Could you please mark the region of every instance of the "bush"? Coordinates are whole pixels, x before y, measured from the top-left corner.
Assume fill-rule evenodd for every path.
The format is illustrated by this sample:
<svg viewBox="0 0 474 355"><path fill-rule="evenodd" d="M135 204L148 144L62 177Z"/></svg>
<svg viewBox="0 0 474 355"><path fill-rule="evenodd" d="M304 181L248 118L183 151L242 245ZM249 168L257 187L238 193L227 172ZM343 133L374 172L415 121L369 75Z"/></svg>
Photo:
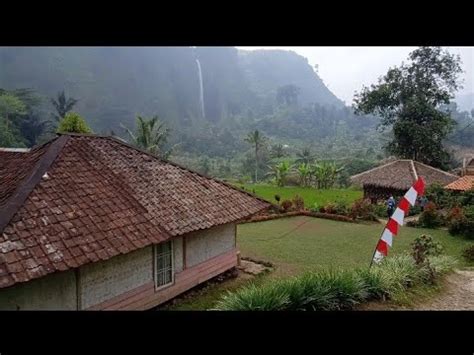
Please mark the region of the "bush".
<svg viewBox="0 0 474 355"><path fill-rule="evenodd" d="M349 214L349 209L346 201L342 201L330 202L325 205L325 206L321 207L319 211L322 213L335 214L348 216Z"/></svg>
<svg viewBox="0 0 474 355"><path fill-rule="evenodd" d="M292 200L293 208L298 211L304 210L305 208L304 203L304 199L300 196L296 194L293 198Z"/></svg>
<svg viewBox="0 0 474 355"><path fill-rule="evenodd" d="M268 284L264 287L252 284L234 293L229 292L219 303L216 309L225 310L248 311L271 311L284 310L288 308L290 304L289 296L286 292L282 292L282 290L278 283L273 284Z"/></svg>
<svg viewBox="0 0 474 355"><path fill-rule="evenodd" d="M472 189L464 192L463 193L460 200L461 205L466 207L467 206L474 206L474 190Z"/></svg>
<svg viewBox="0 0 474 355"><path fill-rule="evenodd" d="M282 207L283 212L287 212L291 209L293 204L291 200L283 200L281 204L281 209Z"/></svg>
<svg viewBox="0 0 474 355"><path fill-rule="evenodd" d="M472 244L464 248L464 249L462 254L464 258L465 258L470 261L474 261L474 244Z"/></svg>
<svg viewBox="0 0 474 355"><path fill-rule="evenodd" d="M315 212L319 212L320 210L319 204L316 201L310 209L310 211Z"/></svg>
<svg viewBox="0 0 474 355"><path fill-rule="evenodd" d="M368 199L359 199L354 202L351 207L349 214L350 217L354 219L370 220L372 221L377 220L377 216L375 215L373 206Z"/></svg>
<svg viewBox="0 0 474 355"><path fill-rule="evenodd" d="M439 256L430 257L431 270L426 265L418 266L408 254L385 259L370 269L361 269L353 271L345 270L333 270L311 273L285 280L273 280L259 286L253 284L226 295L218 302L216 309L221 310L339 310L353 309L355 305L371 299L392 298L404 293L407 288L417 284L426 283L429 279L428 275L432 274L436 277L451 270L454 266L456 261L452 258Z"/></svg>
<svg viewBox="0 0 474 355"><path fill-rule="evenodd" d="M383 204L374 204L372 208L373 208L373 212L375 216L383 218L386 218L387 216L387 207Z"/></svg>
<svg viewBox="0 0 474 355"><path fill-rule="evenodd" d="M280 195L276 194L274 197L274 198L277 202L278 203L279 203L281 198Z"/></svg>
<svg viewBox="0 0 474 355"><path fill-rule="evenodd" d="M420 214L422 212L421 207L422 206L416 205L412 206L411 205L409 211L408 216L412 216Z"/></svg>
<svg viewBox="0 0 474 355"><path fill-rule="evenodd" d="M441 215L437 210L437 208L436 204L430 201L426 205L424 210L421 214L418 221L419 225L423 227L430 228L435 228L441 226L443 223L443 219Z"/></svg>
<svg viewBox="0 0 474 355"><path fill-rule="evenodd" d="M89 127L84 119L78 114L74 112L68 112L60 121L58 125L57 132L60 133L92 133L92 131Z"/></svg>
<svg viewBox="0 0 474 355"><path fill-rule="evenodd" d="M436 256L440 255L443 251L443 247L439 242L435 242L431 236L425 235L421 235L423 236L418 237L411 243L412 249L412 255L416 263L416 264L420 264L424 263L428 256Z"/></svg>
<svg viewBox="0 0 474 355"><path fill-rule="evenodd" d="M474 206L472 207L467 207L459 211L456 210L451 217L448 228L450 234L463 236L469 239L474 239Z"/></svg>
<svg viewBox="0 0 474 355"><path fill-rule="evenodd" d="M428 201L435 203L439 208L450 208L458 203L458 197L451 191L446 189L442 186L437 184L433 184L427 188L425 192L425 195Z"/></svg>

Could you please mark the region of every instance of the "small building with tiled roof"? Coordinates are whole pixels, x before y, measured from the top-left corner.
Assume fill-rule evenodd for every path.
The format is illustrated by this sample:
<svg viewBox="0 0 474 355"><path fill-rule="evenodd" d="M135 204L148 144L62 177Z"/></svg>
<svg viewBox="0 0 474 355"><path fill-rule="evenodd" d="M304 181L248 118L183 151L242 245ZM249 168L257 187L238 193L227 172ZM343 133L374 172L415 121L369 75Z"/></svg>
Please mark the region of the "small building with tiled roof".
<svg viewBox="0 0 474 355"><path fill-rule="evenodd" d="M59 136L48 143L25 152L0 150L0 309L56 309L75 310L98 309L150 309L197 285L236 266L237 262L236 235L236 223L269 207L269 203L220 181L202 175L133 147L116 138L70 134Z"/></svg>
<svg viewBox="0 0 474 355"><path fill-rule="evenodd" d="M474 158L463 159L463 166L461 170L461 174L462 176L453 182L446 185L445 188L446 189L454 191L462 192L474 189Z"/></svg>
<svg viewBox="0 0 474 355"><path fill-rule="evenodd" d="M350 179L352 184L363 187L364 191L364 197L375 200L388 198L392 194L395 196L401 196L408 190L419 177L423 178L427 186L434 184L438 184L444 186L458 179L460 177L441 170L413 160L403 159L399 159L388 163L353 176Z"/></svg>

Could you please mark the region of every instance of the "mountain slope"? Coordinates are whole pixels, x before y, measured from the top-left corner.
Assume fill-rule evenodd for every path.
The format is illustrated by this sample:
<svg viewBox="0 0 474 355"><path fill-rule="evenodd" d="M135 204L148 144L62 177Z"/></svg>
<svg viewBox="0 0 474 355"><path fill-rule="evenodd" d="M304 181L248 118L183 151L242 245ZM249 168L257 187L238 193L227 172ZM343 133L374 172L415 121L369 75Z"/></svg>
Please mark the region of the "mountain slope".
<svg viewBox="0 0 474 355"><path fill-rule="evenodd" d="M266 111L275 104L275 97L278 87L290 84L300 87L300 104L313 103L343 107L343 103L329 91L305 59L293 52L283 51L241 51L228 47L0 47L0 88L10 89L32 87L45 97L45 105L49 105L47 99L64 89L67 94L79 99L76 110L85 116L95 131L118 130L121 122L132 127L136 114L152 115L157 113L174 128L201 126L203 122L213 124L232 119L233 115L244 115L250 109L257 113ZM202 71L205 118L201 115L199 74L197 60L199 60Z"/></svg>

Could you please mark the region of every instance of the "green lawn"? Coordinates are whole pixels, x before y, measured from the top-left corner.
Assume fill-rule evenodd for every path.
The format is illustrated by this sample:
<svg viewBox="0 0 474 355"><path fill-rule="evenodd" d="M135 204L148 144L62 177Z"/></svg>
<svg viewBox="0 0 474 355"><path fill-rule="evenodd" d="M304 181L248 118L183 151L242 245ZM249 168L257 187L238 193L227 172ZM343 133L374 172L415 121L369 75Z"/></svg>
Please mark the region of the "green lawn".
<svg viewBox="0 0 474 355"><path fill-rule="evenodd" d="M269 278L280 277L286 277L300 274L305 271L333 267L347 268L368 267L370 262L375 245L385 225L379 224L356 224L301 216L261 222L238 225L237 243L243 257L250 257L256 260L269 261L275 265L275 271L259 278L258 282L266 282ZM447 231L427 229L412 228L404 226L400 228L399 234L394 241L394 246L388 251L390 256L410 250L410 243L418 236L422 234L428 234L441 243L445 250L445 254L455 256L460 262L460 266L474 266L463 260L461 255L462 249L471 242L462 238L449 235ZM218 299L228 291L232 291L248 283L249 280L227 280L220 285L214 286L202 294L175 305L167 309L184 310L208 309L213 307Z"/></svg>
<svg viewBox="0 0 474 355"><path fill-rule="evenodd" d="M384 226L380 224L356 224L301 216L256 223L238 225L238 246L243 256L247 256L260 260L270 261L277 265L276 276L283 275L294 275L305 271L331 267L352 268L368 266L376 243L379 238ZM470 242L462 238L450 236L446 230L439 230L404 227L400 227L399 234L394 240L393 247L389 251L389 256L410 250L410 243L418 236L422 234L428 234L443 245L446 254L455 256L464 264L461 256L462 250Z"/></svg>
<svg viewBox="0 0 474 355"><path fill-rule="evenodd" d="M363 194L362 190L346 189L334 189L320 190L310 187L300 187L294 186L278 187L274 185L264 184L234 184L238 187L242 188L242 187L251 192L255 191L256 195L269 201L275 203L274 197L276 194L280 195L282 201L286 199L292 199L297 194L301 196L304 200L307 208L313 207L315 202L320 206L330 202L341 200L351 203L357 199L362 198Z"/></svg>

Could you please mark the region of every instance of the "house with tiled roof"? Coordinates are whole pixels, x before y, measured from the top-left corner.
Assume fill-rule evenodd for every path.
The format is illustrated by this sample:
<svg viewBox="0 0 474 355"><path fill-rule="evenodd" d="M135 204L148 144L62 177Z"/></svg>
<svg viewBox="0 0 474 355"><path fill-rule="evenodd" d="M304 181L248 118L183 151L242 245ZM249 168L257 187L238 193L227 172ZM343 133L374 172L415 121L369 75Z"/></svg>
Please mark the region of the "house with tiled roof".
<svg viewBox="0 0 474 355"><path fill-rule="evenodd" d="M427 187L433 184L437 184L444 186L458 179L458 176L427 165L417 161L406 159L398 159L374 168L356 175L351 176L350 180L353 185L363 187L364 193L364 197L369 198L374 201L380 199L386 199L391 195L398 196L402 196L413 184L419 177L423 178Z"/></svg>
<svg viewBox="0 0 474 355"><path fill-rule="evenodd" d="M446 185L445 188L446 189L454 191L462 192L474 189L474 158L470 158L468 159L463 159L463 166L461 170L461 177L454 181Z"/></svg>
<svg viewBox="0 0 474 355"><path fill-rule="evenodd" d="M67 134L59 136L45 144L26 151L0 150L0 309L120 310L125 309L149 309L165 302L191 288L236 266L237 262L236 223L271 206L269 203L220 181L202 175L133 147L118 139L111 137Z"/></svg>

